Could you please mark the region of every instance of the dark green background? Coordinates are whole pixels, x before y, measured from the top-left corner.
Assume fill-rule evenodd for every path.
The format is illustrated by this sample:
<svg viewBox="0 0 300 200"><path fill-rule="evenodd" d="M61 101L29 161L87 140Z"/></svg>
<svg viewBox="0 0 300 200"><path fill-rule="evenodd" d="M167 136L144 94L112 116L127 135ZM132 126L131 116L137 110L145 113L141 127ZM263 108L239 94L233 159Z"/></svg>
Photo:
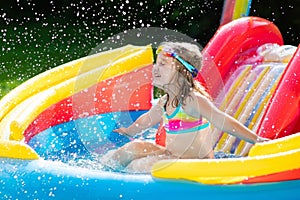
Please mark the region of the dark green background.
<svg viewBox="0 0 300 200"><path fill-rule="evenodd" d="M184 1L172 0L125 1L107 0L51 0L0 0L0 41L1 45L0 64L0 98L14 87L27 79L48 69L89 54L92 49L112 35L131 29L143 27L163 27L183 33L197 40L202 46L206 45L219 26L223 5L223 0L208 1L204 0L188 0ZM250 15L263 17L273 22L278 26L282 33L286 44L298 46L299 42L300 20L300 0L281 1L261 0L253 0Z"/></svg>

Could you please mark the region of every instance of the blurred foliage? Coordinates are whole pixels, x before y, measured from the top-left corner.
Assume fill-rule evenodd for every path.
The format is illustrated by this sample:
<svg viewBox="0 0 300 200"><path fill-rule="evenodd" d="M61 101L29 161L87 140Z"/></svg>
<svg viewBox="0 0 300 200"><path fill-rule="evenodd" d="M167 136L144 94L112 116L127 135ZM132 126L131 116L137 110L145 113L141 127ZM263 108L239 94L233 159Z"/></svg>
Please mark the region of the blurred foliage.
<svg viewBox="0 0 300 200"><path fill-rule="evenodd" d="M109 37L126 30L144 27L162 27L181 32L195 39L200 45L205 46L218 28L223 6L223 0L191 0L183 1L169 0L135 1L127 0L123 1L111 0L50 0L46 1L34 0L12 0L8 1L0 1L0 42L2 50L0 56L0 98L11 89L20 83L48 69L89 54L94 47ZM272 21L280 28L287 44L299 45L299 19L300 1L291 1L253 0L250 14L263 17Z"/></svg>
<svg viewBox="0 0 300 200"><path fill-rule="evenodd" d="M284 39L285 44L289 44L291 45L298 46L300 42L300 15L299 17L300 9L300 0L284 0L280 1L266 0L252 0L252 6L250 11L250 15L254 16L258 16L267 19L271 21L278 27L282 34Z"/></svg>

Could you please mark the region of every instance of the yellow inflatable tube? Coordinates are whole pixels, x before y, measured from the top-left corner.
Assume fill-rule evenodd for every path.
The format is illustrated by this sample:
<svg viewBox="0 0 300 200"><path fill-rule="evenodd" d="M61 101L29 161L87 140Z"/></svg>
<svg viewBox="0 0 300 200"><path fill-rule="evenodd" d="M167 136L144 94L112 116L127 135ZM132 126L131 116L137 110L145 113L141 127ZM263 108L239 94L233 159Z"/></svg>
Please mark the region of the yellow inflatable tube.
<svg viewBox="0 0 300 200"><path fill-rule="evenodd" d="M38 154L30 147L27 145L21 142L14 141L2 140L0 138L0 157L8 158L19 159L34 160L39 158Z"/></svg>
<svg viewBox="0 0 300 200"><path fill-rule="evenodd" d="M263 155L275 154L279 152L283 152L290 151L296 149L300 149L300 133L295 133L297 134L290 135L285 137L270 141L266 143L260 143L256 144L250 149L249 154L248 156L251 157Z"/></svg>
<svg viewBox="0 0 300 200"><path fill-rule="evenodd" d="M122 54L123 50L113 53L114 57L110 55L111 51L106 54L111 56L105 56L106 53L92 56L86 57L83 62L82 58L76 62L71 62L70 65L63 65L59 71L61 72L49 72L50 74L40 77L35 77L32 79L39 79L30 81L38 83L38 82L50 80L59 74L65 79L60 78L56 79L63 81L57 84L53 82L52 86L42 90L40 86L35 85L31 85L36 94L32 95L21 101L9 111L5 116L0 123L0 127L1 133L0 138L5 139L17 140L19 141L23 139L23 133L30 123L43 111L50 106L80 91L93 85L102 80L128 72L153 63L152 49L149 45L145 47L132 47ZM66 68L66 73L73 70L71 66L77 66L77 74L73 74L71 78L66 80L64 68ZM27 90L18 91L20 96L25 97ZM79 74L80 70L85 68L87 66L86 72Z"/></svg>
<svg viewBox="0 0 300 200"><path fill-rule="evenodd" d="M237 183L252 177L261 176L300 168L300 134L295 135L265 143L254 145L249 157L242 158L222 159L188 159L166 160L160 161L155 164L152 169L152 175L157 178L178 179L182 179L194 181L206 184L230 184Z"/></svg>
<svg viewBox="0 0 300 200"><path fill-rule="evenodd" d="M21 102L29 97L53 86L64 81L74 77L81 73L84 73L100 66L100 65L106 65L114 61L120 57L120 55L124 56L138 51L145 48L129 45L116 49L81 58L67 63L54 68L38 75L32 78L20 85L5 96L1 99L0 104L0 122L8 112Z"/></svg>

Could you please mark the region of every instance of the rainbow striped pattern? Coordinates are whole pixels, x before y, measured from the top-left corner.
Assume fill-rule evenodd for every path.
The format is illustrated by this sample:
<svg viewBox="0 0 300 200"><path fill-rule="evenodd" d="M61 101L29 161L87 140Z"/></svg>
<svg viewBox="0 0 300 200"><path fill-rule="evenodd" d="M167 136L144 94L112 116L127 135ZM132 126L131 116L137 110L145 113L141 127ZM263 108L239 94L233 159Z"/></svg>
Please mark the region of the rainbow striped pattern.
<svg viewBox="0 0 300 200"><path fill-rule="evenodd" d="M169 115L165 112L163 119L164 119L164 126L166 130L166 133L171 134L180 134L197 131L204 129L209 127L210 123L205 119L201 117L202 118L196 118L189 115L185 113L181 105L179 105L171 115Z"/></svg>

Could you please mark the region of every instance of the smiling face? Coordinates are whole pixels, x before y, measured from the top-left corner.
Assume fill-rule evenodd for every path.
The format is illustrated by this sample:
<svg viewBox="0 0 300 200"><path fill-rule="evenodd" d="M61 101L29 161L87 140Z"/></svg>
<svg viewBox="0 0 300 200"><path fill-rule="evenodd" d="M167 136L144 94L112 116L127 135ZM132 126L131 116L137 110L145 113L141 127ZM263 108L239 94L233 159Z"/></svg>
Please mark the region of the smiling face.
<svg viewBox="0 0 300 200"><path fill-rule="evenodd" d="M157 57L157 59L156 63L153 68L153 85L157 87L166 90L176 79L178 72L176 69L176 66L173 58L165 56L163 53L159 53Z"/></svg>
<svg viewBox="0 0 300 200"><path fill-rule="evenodd" d="M186 99L194 89L198 91L202 94L209 96L203 87L194 80L194 75L196 76L198 74L193 74L194 71L200 71L202 64L202 56L200 50L198 46L190 43L180 42L162 42L158 47L156 52L157 54L157 61L153 68L153 85L167 92L171 101L172 105L176 107L181 101L184 105Z"/></svg>

